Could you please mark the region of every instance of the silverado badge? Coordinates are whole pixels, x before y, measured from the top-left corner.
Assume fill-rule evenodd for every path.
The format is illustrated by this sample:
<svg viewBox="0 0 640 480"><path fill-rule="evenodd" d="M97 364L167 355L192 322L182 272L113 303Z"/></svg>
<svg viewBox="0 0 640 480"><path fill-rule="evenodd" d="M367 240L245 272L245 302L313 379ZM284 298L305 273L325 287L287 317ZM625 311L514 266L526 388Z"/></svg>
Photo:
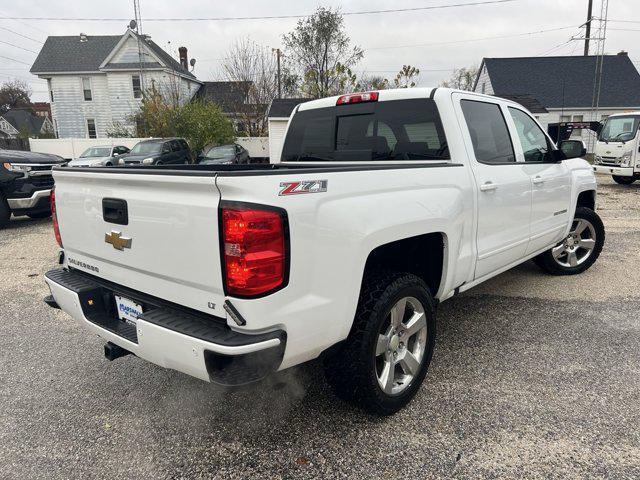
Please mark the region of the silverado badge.
<svg viewBox="0 0 640 480"><path fill-rule="evenodd" d="M122 237L120 232L115 231L111 231L110 233L105 234L105 242L111 244L115 249L120 250L124 250L124 248L131 248L132 240L131 238Z"/></svg>

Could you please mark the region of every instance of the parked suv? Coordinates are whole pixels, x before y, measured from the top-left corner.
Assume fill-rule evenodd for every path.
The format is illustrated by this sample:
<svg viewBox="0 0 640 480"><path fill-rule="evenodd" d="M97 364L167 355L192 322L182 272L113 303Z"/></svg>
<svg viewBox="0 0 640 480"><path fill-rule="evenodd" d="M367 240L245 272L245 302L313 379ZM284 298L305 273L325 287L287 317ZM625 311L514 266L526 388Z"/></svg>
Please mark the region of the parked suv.
<svg viewBox="0 0 640 480"><path fill-rule="evenodd" d="M121 156L118 160L118 165L140 165L187 164L192 162L192 157L190 149L186 141L182 138L162 138L141 141L134 146L129 153Z"/></svg>
<svg viewBox="0 0 640 480"><path fill-rule="evenodd" d="M8 150L0 150L0 229L7 224L12 213L16 215L26 215L32 218L45 218L51 215L49 196L54 183L51 172L52 166L64 164L64 158L55 155L31 152Z"/></svg>

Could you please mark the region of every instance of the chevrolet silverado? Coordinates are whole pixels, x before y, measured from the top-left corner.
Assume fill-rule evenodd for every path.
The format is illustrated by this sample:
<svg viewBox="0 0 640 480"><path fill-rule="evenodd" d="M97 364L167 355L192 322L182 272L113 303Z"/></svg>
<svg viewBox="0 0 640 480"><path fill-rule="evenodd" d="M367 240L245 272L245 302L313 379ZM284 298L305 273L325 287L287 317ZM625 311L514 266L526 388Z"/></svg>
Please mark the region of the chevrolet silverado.
<svg viewBox="0 0 640 480"><path fill-rule="evenodd" d="M415 88L351 94L306 102L295 109L290 118L281 156L270 165L201 165L98 168L53 168L56 186L52 196L55 235L61 248L60 267L45 274L52 294L44 301L63 310L105 341L105 354L110 360L129 354L201 379L225 385L237 385L321 357L328 382L339 397L378 414L392 414L408 403L420 387L434 352L436 305L531 258L550 275L580 274L598 259L606 232L595 210L596 181L581 141L564 141L557 147L522 105L496 97L442 88Z"/></svg>

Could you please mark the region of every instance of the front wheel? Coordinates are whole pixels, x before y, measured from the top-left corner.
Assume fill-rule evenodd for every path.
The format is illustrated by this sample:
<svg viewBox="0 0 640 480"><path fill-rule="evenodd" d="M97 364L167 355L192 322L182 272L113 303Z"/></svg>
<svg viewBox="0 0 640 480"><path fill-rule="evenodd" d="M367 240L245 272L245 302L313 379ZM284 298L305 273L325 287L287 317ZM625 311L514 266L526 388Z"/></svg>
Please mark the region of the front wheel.
<svg viewBox="0 0 640 480"><path fill-rule="evenodd" d="M357 311L350 334L340 348L325 360L325 371L328 382L337 396L374 414L390 415L404 407L415 396L423 381L432 357L435 340L435 323L434 302L427 286L419 277L406 273L381 275L364 282Z"/></svg>
<svg viewBox="0 0 640 480"><path fill-rule="evenodd" d="M596 212L584 207L577 207L571 229L567 237L556 246L534 258L535 263L544 270L555 275L569 275L581 273L588 269L598 258L602 250L605 239L605 230L602 221Z"/></svg>
<svg viewBox="0 0 640 480"><path fill-rule="evenodd" d="M636 180L636 176L621 176L613 175L612 177L615 182L622 185L629 185L633 184Z"/></svg>

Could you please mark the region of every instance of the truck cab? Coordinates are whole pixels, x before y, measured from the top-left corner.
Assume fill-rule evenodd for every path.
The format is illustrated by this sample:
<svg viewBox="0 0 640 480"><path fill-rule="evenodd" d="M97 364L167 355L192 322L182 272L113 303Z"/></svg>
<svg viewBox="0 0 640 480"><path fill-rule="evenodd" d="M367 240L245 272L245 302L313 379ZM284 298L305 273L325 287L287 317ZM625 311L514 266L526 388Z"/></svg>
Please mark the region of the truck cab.
<svg viewBox="0 0 640 480"><path fill-rule="evenodd" d="M640 177L640 161L638 128L640 121L640 111L612 115L606 119L598 137L594 153L594 171L612 175L614 181L619 184L630 185Z"/></svg>

